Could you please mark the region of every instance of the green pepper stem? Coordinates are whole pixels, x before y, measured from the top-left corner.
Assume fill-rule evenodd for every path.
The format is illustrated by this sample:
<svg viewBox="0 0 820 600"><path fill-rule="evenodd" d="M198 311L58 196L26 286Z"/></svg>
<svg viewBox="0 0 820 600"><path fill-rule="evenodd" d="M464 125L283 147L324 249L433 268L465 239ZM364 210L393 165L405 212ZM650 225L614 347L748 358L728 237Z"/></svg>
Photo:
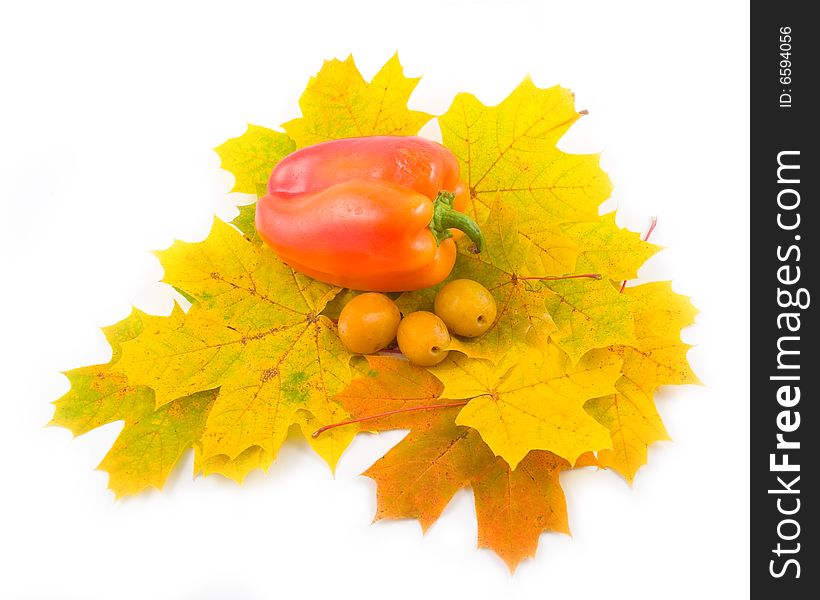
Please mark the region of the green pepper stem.
<svg viewBox="0 0 820 600"><path fill-rule="evenodd" d="M454 196L453 192L441 190L433 202L434 208L433 218L428 226L439 244L452 236L450 229L457 229L465 233L473 242L478 252L482 251L484 247L484 237L478 225L467 215L453 208Z"/></svg>

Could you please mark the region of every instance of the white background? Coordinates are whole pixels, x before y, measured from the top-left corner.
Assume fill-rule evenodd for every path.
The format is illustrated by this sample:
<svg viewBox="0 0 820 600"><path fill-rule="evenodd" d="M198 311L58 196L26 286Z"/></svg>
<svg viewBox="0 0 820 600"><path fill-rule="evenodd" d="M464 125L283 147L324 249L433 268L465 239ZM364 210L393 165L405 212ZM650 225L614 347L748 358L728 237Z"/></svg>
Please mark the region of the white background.
<svg viewBox="0 0 820 600"><path fill-rule="evenodd" d="M692 1L675 7L659 2L346 1L154 3L3 2L0 11L0 383L0 598L235 600L306 597L365 598L693 598L742 598L748 596L748 192L748 7L746 2ZM590 111L561 142L565 151L603 152L603 165L614 181L619 224L641 231L652 214L660 219L653 241L668 247L640 272L643 279L674 279L676 291L690 295L702 314L684 338L698 346L688 355L706 387L666 388L659 396L660 411L675 442L655 445L632 489L614 472L579 471L562 475L574 537L543 534L536 560L523 563L514 578L491 552L475 549L476 527L470 492L461 492L425 537L415 521L370 524L375 508L374 483L357 475L401 437L400 433L359 438L342 459L335 478L303 442L289 442L268 475L253 474L243 488L218 478L192 480L189 455L164 490L117 503L106 489L107 475L94 469L121 428L115 423L72 441L69 431L42 427L52 417L50 403L69 388L62 370L109 359L99 327L126 317L132 303L142 310L168 312L172 296L158 282L162 272L150 250L206 236L214 212L228 219L247 197L226 194L233 183L211 148L244 131L246 122L274 127L298 115L297 98L324 58L353 56L368 79L397 50L409 76L423 75L410 107L440 114L457 91L471 91L486 103L498 103L528 72L541 87L559 83L576 91L578 107Z"/></svg>

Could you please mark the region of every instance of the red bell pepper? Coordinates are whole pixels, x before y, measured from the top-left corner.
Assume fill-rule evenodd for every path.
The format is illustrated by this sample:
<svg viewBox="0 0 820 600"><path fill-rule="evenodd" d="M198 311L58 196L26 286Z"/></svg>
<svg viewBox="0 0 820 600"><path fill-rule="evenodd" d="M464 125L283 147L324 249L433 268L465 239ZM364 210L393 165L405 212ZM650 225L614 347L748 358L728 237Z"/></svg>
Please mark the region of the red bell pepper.
<svg viewBox="0 0 820 600"><path fill-rule="evenodd" d="M256 227L261 237L284 261L295 269L319 280L339 286L368 291L408 291L432 286L446 278L452 269L456 258L455 240L463 230L471 239L477 252L483 248L483 238L477 225L463 212L469 200L468 188L459 176L459 165L454 155L441 144L419 137L375 136L330 141L298 150L279 162L270 176L266 195L259 200L256 211Z"/></svg>

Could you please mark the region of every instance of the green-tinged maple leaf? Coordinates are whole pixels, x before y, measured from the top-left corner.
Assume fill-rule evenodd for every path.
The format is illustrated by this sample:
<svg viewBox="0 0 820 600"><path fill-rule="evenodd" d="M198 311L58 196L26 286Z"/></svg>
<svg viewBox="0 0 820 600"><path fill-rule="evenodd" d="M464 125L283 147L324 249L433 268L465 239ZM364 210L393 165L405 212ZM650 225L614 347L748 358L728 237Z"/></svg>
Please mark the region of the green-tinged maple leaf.
<svg viewBox="0 0 820 600"><path fill-rule="evenodd" d="M177 399L155 411L154 391L148 387L130 384L124 374L111 371L121 357L121 344L137 337L143 329L143 318L136 310L128 318L103 330L113 349L113 356L110 364L76 369L67 373L72 386L69 392L55 403L55 411L51 424L66 427L76 435L80 435L100 426L117 421L124 421L124 426L109 452L98 467L109 473L109 488L119 497L135 494L149 487L161 488L171 471L186 449L198 440L217 391L212 390Z"/></svg>
<svg viewBox="0 0 820 600"><path fill-rule="evenodd" d="M637 277L637 271L643 263L660 250L660 247L642 240L640 234L618 227L615 221L615 212L601 216L597 221L563 224L562 231L581 250L580 259L576 270L600 273L606 278L617 281L629 280Z"/></svg>
<svg viewBox="0 0 820 600"><path fill-rule="evenodd" d="M572 279L566 280L545 282L541 284L552 293L546 297L546 307L557 328L551 335L551 339L566 352L574 364L589 350L623 344L635 343L634 321L630 297L618 293L609 280Z"/></svg>
<svg viewBox="0 0 820 600"><path fill-rule="evenodd" d="M361 291L353 290L345 288L338 293L335 297L328 301L322 314L323 314L329 318L337 321L344 306L354 298L362 293Z"/></svg>
<svg viewBox="0 0 820 600"><path fill-rule="evenodd" d="M228 224L216 218L209 235L203 242L191 243L178 241L168 249L156 253L165 269L163 281L186 292L219 321L231 316L240 320L241 324L253 324L263 328L295 323L307 314L320 312L328 301L338 293L338 288L312 279L294 271L279 260L274 253L265 246L252 243Z"/></svg>
<svg viewBox="0 0 820 600"><path fill-rule="evenodd" d="M72 387L67 394L55 402L55 411L51 424L61 426L71 430L75 435L81 435L106 424L121 420L135 420L154 410L155 403L153 391L148 387L130 385L124 375L111 372L108 365L78 368L67 373Z"/></svg>
<svg viewBox="0 0 820 600"><path fill-rule="evenodd" d="M425 531L436 521L457 491L466 487L473 487L478 524L478 545L493 550L514 570L520 561L535 554L540 534L545 531L569 533L565 499L558 478L561 471L570 468L569 463L548 452L536 451L529 453L513 471L503 459L495 457L475 430L454 423L457 407L421 410L436 402L441 403L448 400L435 397L442 389L441 383L426 370L396 358L368 357L369 374L354 380L338 397L349 413L359 418L380 413L390 414L368 422L368 429L381 430L403 428L412 429L404 439L364 473L377 483L377 519L415 518Z"/></svg>
<svg viewBox="0 0 820 600"><path fill-rule="evenodd" d="M687 298L673 292L669 282L657 282L626 288L623 292L633 300L632 307L635 319L636 340L632 346L618 348L623 358L622 375L616 384L617 393L592 400L584 408L600 423L609 429L613 442L613 449L599 451L598 458L601 466L614 468L631 482L639 468L647 462L647 447L656 441L669 440L668 435L657 412L653 398L655 390L662 385L678 385L700 383L687 363L686 354L690 346L680 341L680 330L692 323L696 312Z"/></svg>
<svg viewBox="0 0 820 600"><path fill-rule="evenodd" d="M147 413L132 422L127 423L99 467L109 473L109 486L118 497L135 494L150 486L160 489L185 450L192 446L200 437L218 390L208 390L175 400L154 411Z"/></svg>
<svg viewBox="0 0 820 600"><path fill-rule="evenodd" d="M504 458L513 469L532 449L549 450L574 464L581 454L612 447L609 432L583 410L585 401L614 391L614 384L620 373L621 359L609 350L591 351L573 366L566 355L555 344L548 344L543 351L533 348L511 352L494 365L488 361L476 360L453 354L431 371L444 383L443 397L470 399L456 419L456 423L476 429L495 454Z"/></svg>
<svg viewBox="0 0 820 600"><path fill-rule="evenodd" d="M255 221L256 203L237 206L239 213L231 222L246 238L257 243L262 243L255 228Z"/></svg>
<svg viewBox="0 0 820 600"><path fill-rule="evenodd" d="M447 281L463 278L475 280L485 286L492 294L497 304L497 316L490 328L479 338L471 340L462 340L457 348L474 358L488 358L495 361L516 346L529 343L543 348L550 334L557 329L545 302L552 294L548 289L524 278L527 272L525 266L531 244L517 235L518 227L517 212L515 208L497 199L492 205L482 228L485 238L486 250L478 254L469 251L467 242L460 243L457 262ZM398 305L405 313L415 310L432 310L435 294L441 286L404 294L396 300Z"/></svg>
<svg viewBox="0 0 820 600"><path fill-rule="evenodd" d="M248 125L246 132L239 137L230 139L215 149L221 159L221 167L234 175L235 183L231 191L252 194L259 196L265 195L267 183L273 168L279 161L297 148L294 141L285 134L258 125Z"/></svg>
<svg viewBox="0 0 820 600"><path fill-rule="evenodd" d="M493 107L485 106L471 94L463 93L457 95L448 111L439 118L444 144L459 158L463 177L470 188L473 214L480 223L498 194L505 203L520 209L520 235L532 242L537 250L551 256L565 252L565 257L544 259L544 268L565 267L547 274L562 274L573 270L573 250L564 237L558 243L555 237L561 233L555 226L561 222L593 220L598 219L598 206L610 195L612 187L608 177L600 168L598 155L569 154L557 149L556 144L560 138L581 115L574 107L574 97L570 91L558 86L540 90L528 77L501 103Z"/></svg>
<svg viewBox="0 0 820 600"><path fill-rule="evenodd" d="M407 109L407 103L420 78L405 78L398 56L394 55L374 77L370 83L366 82L359 72L351 56L344 61L334 60L326 61L316 76L312 77L299 101L303 116L285 123L283 127L299 148L334 139L378 135L415 135L422 126L432 118L428 113Z"/></svg>
<svg viewBox="0 0 820 600"><path fill-rule="evenodd" d="M337 289L294 272L280 261L267 247L251 242L232 227L216 219L209 238L197 244L178 242L158 255L166 269L165 281L196 299L188 314L176 308L169 317L144 316L142 334L123 345L123 355L115 370L128 376L129 380L154 388L158 408L176 398L207 389L220 388L220 393L211 410L200 440L203 458L223 454L233 459L251 446L259 446L274 457L291 424L300 422L302 409L316 419L339 418L339 411L327 408L333 395L349 381L349 355L341 344L332 321L319 314ZM324 457L333 465L352 434L334 432L322 446Z"/></svg>
<svg viewBox="0 0 820 600"><path fill-rule="evenodd" d="M125 375L111 373L111 366L119 360L121 352L121 343L137 336L142 331L142 322L138 312L132 312L129 317L109 327L103 329L105 336L112 348L112 360L107 364L79 368L66 372L71 388L64 396L54 402L55 409L51 424L67 428L76 436L106 424L121 420L131 422L154 410L154 392L148 387L130 385Z"/></svg>

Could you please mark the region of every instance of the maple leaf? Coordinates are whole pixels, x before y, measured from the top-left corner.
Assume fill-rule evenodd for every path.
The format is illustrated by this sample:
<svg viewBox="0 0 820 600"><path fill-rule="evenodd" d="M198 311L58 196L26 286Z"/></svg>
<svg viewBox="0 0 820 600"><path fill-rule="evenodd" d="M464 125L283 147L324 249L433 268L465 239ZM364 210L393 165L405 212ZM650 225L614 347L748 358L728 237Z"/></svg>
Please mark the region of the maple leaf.
<svg viewBox="0 0 820 600"><path fill-rule="evenodd" d="M640 339L647 339L657 337L676 342L681 342L681 330L694 323L697 310L693 307L689 298L673 292L671 281L661 281L626 287L624 293L635 300L633 304L636 332Z"/></svg>
<svg viewBox="0 0 820 600"><path fill-rule="evenodd" d="M549 452L535 451L528 454L513 471L503 459L496 458L475 430L455 424L456 407L432 410L418 410L447 399L437 398L443 386L433 375L400 359L368 356L369 373L355 380L337 397L352 416L361 418L381 412L395 413L368 422L368 427L378 431L399 428L412 429L406 437L364 473L377 483L377 519L415 518L425 531L436 521L457 491L466 487L473 487L478 525L478 546L494 550L513 572L520 561L535 554L540 534L545 531L569 533L565 499L558 478L561 471L569 468L569 463Z"/></svg>
<svg viewBox="0 0 820 600"><path fill-rule="evenodd" d="M474 490L479 546L491 549L505 561L512 572L523 558L534 556L541 533L547 531L569 533L565 499L558 477L561 471L569 468L569 463L548 452L536 451L530 453L513 471L503 459L495 457L472 429L456 425L443 416L438 426L413 431L363 474L377 482L377 519L415 518L425 530L435 522L458 490L470 486Z"/></svg>
<svg viewBox="0 0 820 600"><path fill-rule="evenodd" d="M472 210L478 220L490 213L499 201L518 210L517 232L530 246L525 270L517 265L518 275L543 276L593 271L605 277L599 282L576 280L543 282L544 304L557 329L549 335L576 363L588 350L634 342L634 329L628 299L615 291L605 278L621 281L635 276L638 267L655 252L655 247L615 225L614 215L598 217L598 205L610 195L612 187L606 174L600 169L598 155L578 155L565 153L556 147L558 140L583 113L576 112L572 92L558 86L541 90L528 77L498 106L487 107L470 94L458 94L449 110L439 118L444 143L458 158L472 197Z"/></svg>
<svg viewBox="0 0 820 600"><path fill-rule="evenodd" d="M255 221L256 203L237 206L239 213L230 223L234 226L250 241L261 244L262 242L255 227Z"/></svg>
<svg viewBox="0 0 820 600"><path fill-rule="evenodd" d="M543 351L533 348L508 353L495 365L487 361L470 359L453 354L431 371L445 384L443 395L449 398L472 398L459 414L455 423L476 429L495 454L501 456L514 468L531 449L548 450L574 463L582 453L611 447L609 432L582 409L585 401L614 391L614 384L620 373L621 359L610 350L591 351L573 366L565 354L555 344L548 344Z"/></svg>
<svg viewBox="0 0 820 600"><path fill-rule="evenodd" d="M374 355L369 355L355 364L354 368L360 376L353 379L335 398L345 409L353 420L365 418L371 415L404 410L435 405L444 388L443 384L426 369L412 364L405 360L398 358ZM372 431L382 431L419 426L421 415L399 412L388 416L382 416L377 420L363 424L363 428Z"/></svg>
<svg viewBox="0 0 820 600"><path fill-rule="evenodd" d="M379 135L414 135L433 116L426 113L407 109L407 102L420 78L405 78L397 53L382 68L368 84L361 75L350 55L345 61L334 60L326 61L320 71L309 82L299 102L304 117L286 122L283 127L299 148L334 139Z"/></svg>
<svg viewBox="0 0 820 600"><path fill-rule="evenodd" d="M274 461L276 457L259 446L253 446L245 450L235 458L222 454L212 456L207 458L203 457L199 444L194 444L194 472L205 476L217 474L241 484L253 470L259 469L266 472Z"/></svg>
<svg viewBox="0 0 820 600"><path fill-rule="evenodd" d="M472 210L478 222L482 221L497 194L506 203L519 209L521 219L519 234L530 242L543 255L544 269L564 268L547 274L572 273L574 249L556 226L560 223L571 221L597 221L599 205L610 195L612 187L607 175L600 169L598 155L569 154L557 149L557 141L582 114L575 110L573 93L558 86L541 90L527 77L507 98L495 107L485 106L471 94L461 93L457 95L448 111L438 119L444 143L458 158L472 197Z"/></svg>
<svg viewBox="0 0 820 600"><path fill-rule="evenodd" d="M109 473L109 486L118 497L135 494L150 486L161 489L166 479L185 451L200 438L206 419L219 390L207 390L177 399L129 423L125 426L99 467Z"/></svg>
<svg viewBox="0 0 820 600"><path fill-rule="evenodd" d="M613 448L599 451L597 457L601 467L613 468L620 473L631 483L638 469L647 462L647 447L657 441L669 440L668 434L656 409L652 394L648 394L623 377L616 382L617 393L591 400L585 406L585 410L601 424L609 429L612 440Z"/></svg>
<svg viewBox="0 0 820 600"><path fill-rule="evenodd" d="M476 478L472 481L478 526L478 545L493 550L503 559L512 573L522 559L535 557L540 534L549 531L570 534L565 497L559 481L559 472L569 469L569 463L549 452L533 451L528 454L513 471L503 459L498 458Z"/></svg>
<svg viewBox="0 0 820 600"><path fill-rule="evenodd" d="M211 409L200 440L203 458L223 454L233 459L251 446L259 446L274 457L291 424L310 419L299 411L305 410L315 419L339 420L340 410L329 406L331 397L349 381L349 355L342 345L331 321L319 314L338 289L303 276L286 266L265 246L253 243L230 226L216 219L208 239L198 243L178 242L158 255L166 269L164 280L197 300L187 313L177 308L169 317L144 316L142 334L123 344L122 355L114 370L127 375L129 380L153 388L158 408L179 397L219 387L220 393ZM315 447L332 467L351 435L334 433Z"/></svg>
<svg viewBox="0 0 820 600"><path fill-rule="evenodd" d="M126 376L111 370L121 357L121 344L137 337L143 329L143 317L136 311L122 321L103 330L114 352L109 364L76 369L66 373L71 384L69 392L55 402L55 412L50 424L66 427L76 435L80 435L100 426L118 421L124 421L124 426L113 445L98 468L109 473L109 488L119 497L135 494L151 486L161 489L168 476L186 449L197 441L216 394L215 389L177 399L155 411L154 390L144 386L130 384Z"/></svg>
<svg viewBox="0 0 820 600"><path fill-rule="evenodd" d="M660 250L660 247L642 240L640 234L620 228L616 225L614 212L601 216L598 220L587 222L566 223L562 225L561 230L581 251L576 270L597 272L612 280L619 282L636 278L639 267Z"/></svg>
<svg viewBox="0 0 820 600"><path fill-rule="evenodd" d="M344 306L354 298L362 293L361 291L353 290L345 288L340 291L335 297L328 301L322 314L333 320L337 321Z"/></svg>
<svg viewBox="0 0 820 600"><path fill-rule="evenodd" d="M268 179L274 166L283 158L297 149L295 142L285 134L263 127L249 124L245 133L238 137L228 140L215 149L221 160L221 167L234 175L235 183L231 191L252 194L262 197L266 192Z"/></svg>
<svg viewBox="0 0 820 600"><path fill-rule="evenodd" d="M616 383L617 393L589 401L584 407L597 421L609 429L613 442L613 449L599 451L598 458L600 465L616 469L631 483L639 467L647 463L647 447L655 442L669 439L654 403L654 391L662 385L678 385L700 383L687 363L686 354L690 346L680 341L680 330L692 323L696 312L687 298L673 292L669 282L657 282L625 288L624 293L633 299L636 339L634 345L617 349L623 357L622 375Z"/></svg>
<svg viewBox="0 0 820 600"><path fill-rule="evenodd" d="M439 414L431 422L413 430L405 439L363 473L377 482L377 510L375 519L392 518L417 518L424 530L434 523L457 491L470 483L488 463L494 462L494 456L474 430L454 424L453 415L448 418Z"/></svg>
<svg viewBox="0 0 820 600"><path fill-rule="evenodd" d="M527 269L529 274L535 276L555 275L586 271L595 271L595 269L586 269L582 266L578 266L577 260L581 250L573 239L565 233L560 223L543 223L538 229L529 234L522 234L520 228L518 234L522 239L530 241L536 249L528 254L527 261Z"/></svg>
<svg viewBox="0 0 820 600"><path fill-rule="evenodd" d="M618 292L609 280L577 280L550 281L543 284L551 293L546 297L545 305L556 326L556 330L551 333L550 338L568 354L572 362L576 362L590 350L635 342L634 329L634 317L631 308L631 298Z"/></svg>
<svg viewBox="0 0 820 600"><path fill-rule="evenodd" d="M127 318L109 327L103 328L104 335L112 348L112 358L107 364L77 368L65 373L71 385L69 391L54 403L55 409L50 425L62 426L70 430L76 437L103 425L121 420L131 422L152 411L155 404L153 392L149 387L130 385L125 375L111 373L111 367L119 360L121 353L121 343L136 337L142 331L142 322L137 312L133 312Z"/></svg>

